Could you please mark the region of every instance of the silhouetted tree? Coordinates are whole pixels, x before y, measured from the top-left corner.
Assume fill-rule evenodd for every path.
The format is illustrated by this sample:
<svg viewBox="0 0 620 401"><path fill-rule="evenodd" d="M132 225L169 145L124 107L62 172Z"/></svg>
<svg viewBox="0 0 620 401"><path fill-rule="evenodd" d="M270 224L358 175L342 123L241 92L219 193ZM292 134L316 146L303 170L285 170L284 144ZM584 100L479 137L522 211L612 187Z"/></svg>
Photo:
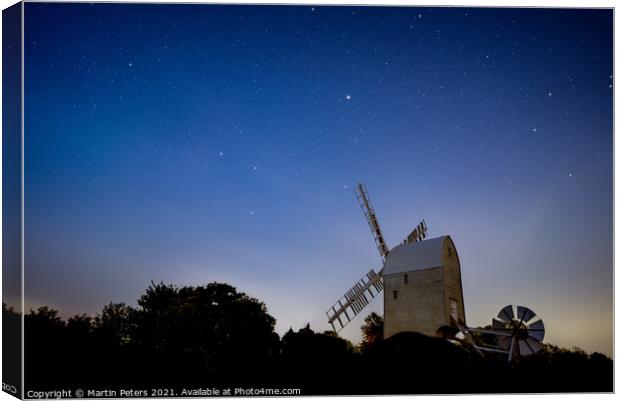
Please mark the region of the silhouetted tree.
<svg viewBox="0 0 620 401"><path fill-rule="evenodd" d="M25 355L25 380L26 388L33 381L40 384L51 385L62 377L61 369L57 369L57 361L61 361L65 357L64 353L66 341L65 322L58 316L58 312L46 306L37 309L36 311L31 309L24 317L24 323L25 327L24 336L25 345L24 349Z"/></svg>
<svg viewBox="0 0 620 401"><path fill-rule="evenodd" d="M315 333L308 324L296 333L291 328L282 338L281 375L285 382L290 382L312 394L343 394L353 392L356 369L361 366L355 363L358 358L353 345L349 341L342 338L332 331L327 331L323 333Z"/></svg>
<svg viewBox="0 0 620 401"><path fill-rule="evenodd" d="M76 315L68 319L66 326L66 333L69 339L81 340L90 336L92 336L94 327L94 319L86 314Z"/></svg>
<svg viewBox="0 0 620 401"><path fill-rule="evenodd" d="M196 287L178 287L161 283L151 283L134 307L121 303L109 303L97 317L77 315L63 321L55 310L45 307L30 311L24 317L25 331L26 387L33 390L56 389L60 387L86 387L125 388L129 386L176 387L219 385L233 386L260 385L267 387L300 387L304 394L387 394L515 392L613 391L613 361L600 353L589 354L579 349L565 349L546 344L541 352L520 358L508 365L504 354L488 354L483 358L470 346L446 339L408 332L399 333L386 339L382 339L383 319L375 313L368 315L361 327L363 339L359 352L351 343L332 331L317 333L308 324L296 332L291 329L280 339L274 331L275 319L268 314L264 304L227 284L213 283ZM3 322L21 325L21 316L3 303Z"/></svg>
<svg viewBox="0 0 620 401"><path fill-rule="evenodd" d="M166 380L177 376L202 381L207 373L209 378L222 382L233 376L238 380L249 382L264 379L265 367L277 353L279 338L274 331L275 319L268 314L264 304L227 284L211 283L205 286L179 288L169 285L153 283L137 301L141 308L136 315L135 330L131 336L133 341L144 350L145 358L150 359L151 377Z"/></svg>
<svg viewBox="0 0 620 401"><path fill-rule="evenodd" d="M360 345L361 350L364 351L371 347L379 341L383 339L383 335L384 323L382 316L381 316L375 312L373 312L364 319L364 323L361 327L362 333L362 342Z"/></svg>
<svg viewBox="0 0 620 401"><path fill-rule="evenodd" d="M2 333L2 357L3 369L2 378L4 383L15 388L18 394L21 392L21 369L22 357L21 353L22 331L21 314L15 310L13 306L9 307L6 303L2 302L2 322L3 326Z"/></svg>
<svg viewBox="0 0 620 401"><path fill-rule="evenodd" d="M589 355L584 351L576 347L568 349L546 344L541 352L517 360L513 367L513 377L518 381L525 383L527 390L521 390L522 386L513 386L510 391L551 392L588 392L613 391L613 361L600 353L594 353Z"/></svg>
<svg viewBox="0 0 620 401"><path fill-rule="evenodd" d="M101 314L96 317L95 321L99 334L119 345L130 343L132 340L131 336L136 331L135 322L137 310L123 303L111 303L104 306Z"/></svg>

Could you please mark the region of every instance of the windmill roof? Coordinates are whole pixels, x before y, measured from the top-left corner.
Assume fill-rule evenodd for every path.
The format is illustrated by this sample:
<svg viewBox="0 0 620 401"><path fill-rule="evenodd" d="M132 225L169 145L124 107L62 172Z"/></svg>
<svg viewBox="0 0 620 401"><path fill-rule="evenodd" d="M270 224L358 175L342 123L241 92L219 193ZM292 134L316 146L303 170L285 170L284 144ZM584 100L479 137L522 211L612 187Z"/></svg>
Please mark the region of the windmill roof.
<svg viewBox="0 0 620 401"><path fill-rule="evenodd" d="M405 244L401 244L393 248L387 256L384 266L384 274L391 274L439 267L443 266L443 243L446 236L439 237Z"/></svg>

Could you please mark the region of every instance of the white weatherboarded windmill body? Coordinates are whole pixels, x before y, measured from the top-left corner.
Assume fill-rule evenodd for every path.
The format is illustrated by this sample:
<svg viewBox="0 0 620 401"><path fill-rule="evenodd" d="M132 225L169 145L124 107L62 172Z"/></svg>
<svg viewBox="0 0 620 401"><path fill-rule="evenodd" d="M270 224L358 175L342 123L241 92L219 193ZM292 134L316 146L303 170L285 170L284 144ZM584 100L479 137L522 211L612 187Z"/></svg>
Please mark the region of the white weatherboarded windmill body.
<svg viewBox="0 0 620 401"><path fill-rule="evenodd" d="M384 290L384 339L403 331L412 331L431 336L440 335L442 329L447 326L456 328L455 322L465 323L465 317L459 258L454 244L449 236L426 239L427 226L423 220L407 237L402 243L390 250L386 244L365 186L361 183L356 186L356 196L367 220L383 262L383 268L377 273L372 269L326 312L329 322L335 331L339 331L358 315L371 300Z"/></svg>

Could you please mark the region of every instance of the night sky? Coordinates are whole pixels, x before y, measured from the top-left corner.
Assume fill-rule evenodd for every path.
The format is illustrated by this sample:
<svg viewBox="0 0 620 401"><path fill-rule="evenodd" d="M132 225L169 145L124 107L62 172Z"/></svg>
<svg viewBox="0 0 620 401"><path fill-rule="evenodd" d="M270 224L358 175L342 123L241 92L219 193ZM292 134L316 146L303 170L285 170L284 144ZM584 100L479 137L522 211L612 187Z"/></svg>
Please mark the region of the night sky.
<svg viewBox="0 0 620 401"><path fill-rule="evenodd" d="M460 256L467 321L472 326L488 324L505 304L520 304L534 309L545 321L548 342L612 354L612 213L612 10L159 5L26 3L25 22L25 172L26 308L49 304L63 314L96 313L109 301L134 303L152 280L186 286L223 280L266 303L280 333L309 324L317 331L329 329L324 311L370 269L380 270L380 258L352 190L357 181L365 181L389 246L395 246L425 217L431 237L451 234ZM354 341L360 340L360 317L340 334ZM364 312L382 311L382 300L375 300Z"/></svg>

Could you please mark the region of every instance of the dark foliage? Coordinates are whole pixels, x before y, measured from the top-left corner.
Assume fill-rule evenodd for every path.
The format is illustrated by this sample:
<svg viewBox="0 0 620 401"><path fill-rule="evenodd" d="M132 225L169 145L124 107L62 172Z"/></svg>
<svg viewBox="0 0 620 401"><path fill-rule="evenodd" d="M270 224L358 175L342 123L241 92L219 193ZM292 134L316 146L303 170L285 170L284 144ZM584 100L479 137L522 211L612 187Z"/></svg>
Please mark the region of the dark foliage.
<svg viewBox="0 0 620 401"><path fill-rule="evenodd" d="M2 322L3 326L2 341L2 346L3 382L12 387L9 392L14 390L17 394L21 393L21 343L22 339L21 315L3 302L2 307Z"/></svg>
<svg viewBox="0 0 620 401"><path fill-rule="evenodd" d="M30 312L25 316L26 346L26 382L28 388L58 388L59 383L78 386L108 386L112 388L123 384L156 385L160 387L170 384L225 385L232 380L236 384L259 384L265 381L279 352L279 337L274 331L275 319L268 314L265 305L226 284L214 283L199 287L178 287L153 283L138 300L138 309L121 303L105 305L100 316L92 317L84 315L74 316L65 322L59 318L57 312L46 307Z"/></svg>
<svg viewBox="0 0 620 401"><path fill-rule="evenodd" d="M213 382L225 384L231 376L243 382L252 382L266 379L260 375L264 366L271 363L278 350L279 338L274 331L275 319L268 314L264 305L242 293L237 293L235 288L226 284L213 284L202 287L184 287L179 289L163 284L154 284L137 300L141 310L135 315L133 335L129 341L143 353L143 358L152 359L149 364L150 376L158 383L165 382L176 376L199 384L206 374Z"/></svg>
<svg viewBox="0 0 620 401"><path fill-rule="evenodd" d="M571 350L560 348L550 345L546 345L544 351L518 361L514 368L514 375L517 381L522 380L527 382L531 392L588 392L613 391L613 361L600 353L588 354L577 348Z"/></svg>
<svg viewBox="0 0 620 401"><path fill-rule="evenodd" d="M350 342L339 337L333 332L315 333L308 325L296 332L291 329L283 336L278 375L284 382L294 387L303 388L305 394L348 394L355 392L356 382L345 379L354 377L360 366L360 357L355 351L353 346Z"/></svg>
<svg viewBox="0 0 620 401"><path fill-rule="evenodd" d="M280 339L274 331L275 319L268 314L264 304L226 284L214 283L197 287L180 287L151 283L134 308L123 303L110 303L95 317L80 314L63 321L53 309L42 307L25 315L26 388L34 390L65 388L165 388L190 388L194 386L300 388L305 395L376 394L574 392L613 392L613 361L600 353L588 354L579 350L568 350L546 345L542 352L507 364L504 357L493 354L482 357L471 347L439 338L404 331L387 339L382 338L382 317L376 314L367 317L362 327L363 341L358 348L333 332L316 333L308 325L296 332L291 329ZM3 305L4 322L19 321L19 315Z"/></svg>
<svg viewBox="0 0 620 401"><path fill-rule="evenodd" d="M373 312L364 319L364 323L361 327L362 333L362 342L360 345L361 351L367 351L383 339L383 332L384 322L382 316L381 316L375 312Z"/></svg>

